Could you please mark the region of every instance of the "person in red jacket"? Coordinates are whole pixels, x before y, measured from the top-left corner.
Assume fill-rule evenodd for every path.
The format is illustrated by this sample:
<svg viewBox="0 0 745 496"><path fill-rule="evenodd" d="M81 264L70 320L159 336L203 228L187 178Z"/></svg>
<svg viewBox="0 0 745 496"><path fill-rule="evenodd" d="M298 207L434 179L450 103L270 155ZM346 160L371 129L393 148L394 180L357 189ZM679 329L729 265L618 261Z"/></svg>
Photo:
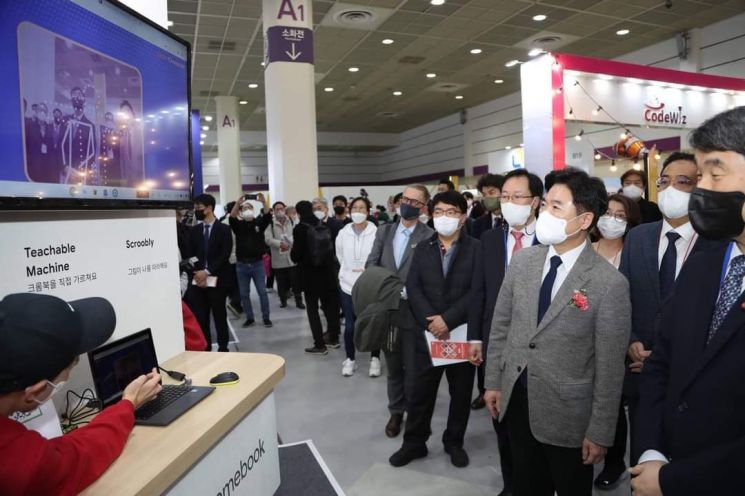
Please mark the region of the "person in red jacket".
<svg viewBox="0 0 745 496"><path fill-rule="evenodd" d="M120 454L134 425L134 410L155 397L161 389L159 376L156 370L137 378L125 388L122 400L98 414L91 423L59 438L47 439L9 417L16 412L31 412L49 399L68 378L80 355L101 346L112 335L116 322L114 308L104 298L90 298L68 302L53 296L26 293L7 295L0 303L0 494L7 496L22 495L76 495L99 478Z"/></svg>

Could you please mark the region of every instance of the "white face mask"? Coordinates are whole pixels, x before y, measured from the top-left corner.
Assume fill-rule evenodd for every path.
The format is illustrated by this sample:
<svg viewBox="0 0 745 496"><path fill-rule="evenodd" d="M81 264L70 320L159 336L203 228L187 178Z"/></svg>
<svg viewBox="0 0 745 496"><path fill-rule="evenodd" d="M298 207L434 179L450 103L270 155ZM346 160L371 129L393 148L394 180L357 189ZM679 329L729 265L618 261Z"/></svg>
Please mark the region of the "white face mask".
<svg viewBox="0 0 745 496"><path fill-rule="evenodd" d="M625 234L627 226L627 221L623 221L617 220L613 217L603 215L598 221L597 225L603 237L603 238L611 240L620 238Z"/></svg>
<svg viewBox="0 0 745 496"><path fill-rule="evenodd" d="M467 205L469 208L473 206L474 201L469 199L468 201L467 199Z"/></svg>
<svg viewBox="0 0 745 496"><path fill-rule="evenodd" d="M680 191L672 186L668 186L667 188L659 192L658 193L658 205L664 216L670 219L676 219L688 215L688 205L690 197L690 193Z"/></svg>
<svg viewBox="0 0 745 496"><path fill-rule="evenodd" d="M536 235L541 244L548 245L555 245L563 243L571 236L575 235L579 230L569 236L566 232L566 228L568 221L554 216L549 211L544 211L539 215L536 225ZM578 218L576 217L570 220Z"/></svg>
<svg viewBox="0 0 745 496"><path fill-rule="evenodd" d="M632 184L633 185L628 185L623 187L623 195L633 200L637 200L642 197L643 193L643 189L637 186Z"/></svg>
<svg viewBox="0 0 745 496"><path fill-rule="evenodd" d="M444 216L436 217L434 219L434 225L435 229L440 235L448 237L453 235L460 227L460 219L447 217L443 215Z"/></svg>
<svg viewBox="0 0 745 496"><path fill-rule="evenodd" d="M49 401L64 385L67 381L61 381L56 384L48 380L47 379L47 383L53 388L51 392L48 397L43 400L39 400L34 398L31 399L39 405L42 405Z"/></svg>
<svg viewBox="0 0 745 496"><path fill-rule="evenodd" d="M249 221L254 219L255 217L253 210L248 209L246 210L242 210L240 213L240 217L245 220Z"/></svg>
<svg viewBox="0 0 745 496"><path fill-rule="evenodd" d="M501 203L501 212L503 217L510 226L520 226L526 224L532 211L532 205L520 205L509 202L505 203Z"/></svg>
<svg viewBox="0 0 745 496"><path fill-rule="evenodd" d="M367 217L364 213L354 212L351 213L351 218L354 224L360 224L366 221Z"/></svg>
<svg viewBox="0 0 745 496"><path fill-rule="evenodd" d="M321 210L317 210L313 211L314 216L319 220L323 220L326 216L325 212Z"/></svg>
<svg viewBox="0 0 745 496"><path fill-rule="evenodd" d="M299 221L299 216L295 215L296 216L291 216L291 219L293 223L298 223Z"/></svg>
<svg viewBox="0 0 745 496"><path fill-rule="evenodd" d="M423 214L419 216L419 222L426 224L428 223L430 219L428 215L425 215Z"/></svg>

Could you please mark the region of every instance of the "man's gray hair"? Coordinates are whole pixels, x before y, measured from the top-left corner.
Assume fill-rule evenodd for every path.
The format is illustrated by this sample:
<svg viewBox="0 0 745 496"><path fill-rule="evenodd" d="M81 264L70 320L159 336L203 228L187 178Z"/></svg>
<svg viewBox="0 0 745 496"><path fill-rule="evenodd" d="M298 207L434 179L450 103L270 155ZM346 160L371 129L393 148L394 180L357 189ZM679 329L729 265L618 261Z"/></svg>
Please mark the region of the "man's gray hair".
<svg viewBox="0 0 745 496"><path fill-rule="evenodd" d="M311 203L320 203L326 207L327 209L328 207L328 203L326 199L322 197L317 197L313 199Z"/></svg>

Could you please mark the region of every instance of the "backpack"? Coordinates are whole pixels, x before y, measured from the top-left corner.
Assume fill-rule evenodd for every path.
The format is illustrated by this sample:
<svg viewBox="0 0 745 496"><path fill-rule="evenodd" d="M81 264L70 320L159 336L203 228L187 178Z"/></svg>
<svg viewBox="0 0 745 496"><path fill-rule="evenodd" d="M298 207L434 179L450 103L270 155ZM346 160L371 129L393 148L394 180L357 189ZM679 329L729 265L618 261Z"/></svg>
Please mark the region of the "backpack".
<svg viewBox="0 0 745 496"><path fill-rule="evenodd" d="M328 265L333 260L334 254L334 249L331 236L331 232L328 226L324 225L320 225L316 226L308 225L307 240L308 242L309 256L312 266L317 267L323 267Z"/></svg>

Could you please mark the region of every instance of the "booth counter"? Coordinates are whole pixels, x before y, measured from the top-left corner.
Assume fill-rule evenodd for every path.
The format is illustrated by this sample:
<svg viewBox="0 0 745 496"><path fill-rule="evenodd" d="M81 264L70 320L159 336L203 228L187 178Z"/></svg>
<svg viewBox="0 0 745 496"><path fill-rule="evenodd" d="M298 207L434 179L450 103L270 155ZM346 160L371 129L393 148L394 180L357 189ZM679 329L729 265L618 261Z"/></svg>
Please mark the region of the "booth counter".
<svg viewBox="0 0 745 496"><path fill-rule="evenodd" d="M284 360L275 354L184 352L162 364L167 369L185 373L197 385L209 385L209 379L221 372L233 371L241 377L236 385L219 386L215 391L167 427L135 426L122 454L102 476L82 494L89 495L153 495L160 494L183 495L233 495L250 494L254 496L273 495L280 485L276 417L273 389L284 376Z"/></svg>

